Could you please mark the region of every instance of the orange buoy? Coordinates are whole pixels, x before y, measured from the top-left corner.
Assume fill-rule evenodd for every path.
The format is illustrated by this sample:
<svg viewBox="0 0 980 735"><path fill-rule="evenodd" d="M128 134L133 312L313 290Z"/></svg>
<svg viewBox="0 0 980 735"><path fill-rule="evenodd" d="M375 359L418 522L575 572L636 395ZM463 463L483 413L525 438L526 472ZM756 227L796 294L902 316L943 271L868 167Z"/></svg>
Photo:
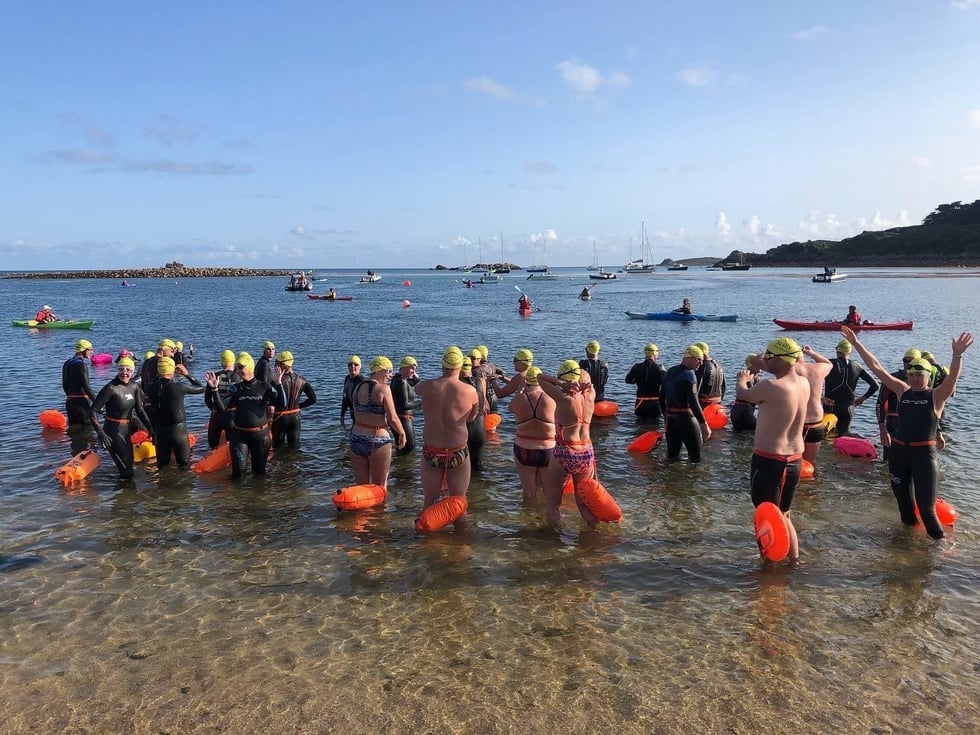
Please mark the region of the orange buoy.
<svg viewBox="0 0 980 735"><path fill-rule="evenodd" d="M844 455L872 461L877 459L877 451L875 445L869 440L861 437L851 436L839 436L834 441L834 447L837 452Z"/></svg>
<svg viewBox="0 0 980 735"><path fill-rule="evenodd" d="M387 496L386 488L376 484L362 484L342 488L333 495L332 500L338 511L345 510L349 511L370 508L384 503Z"/></svg>
<svg viewBox="0 0 980 735"><path fill-rule="evenodd" d="M636 438L628 445L627 450L631 452L646 453L650 452L658 446L662 439L662 434L657 431L648 431Z"/></svg>
<svg viewBox="0 0 980 735"><path fill-rule="evenodd" d="M815 466L809 461L803 458L801 466L800 479L813 479L815 475Z"/></svg>
<svg viewBox="0 0 980 735"><path fill-rule="evenodd" d="M622 511L611 495L597 479L591 478L584 478L576 488L577 496L599 522L619 522L622 517Z"/></svg>
<svg viewBox="0 0 980 735"><path fill-rule="evenodd" d="M466 512L468 505L466 498L460 495L451 495L441 497L423 511L415 521L415 530L422 533L434 532L456 521Z"/></svg>
<svg viewBox="0 0 980 735"><path fill-rule="evenodd" d="M485 415L485 430L488 432L495 432L501 421L501 416L496 413L490 413Z"/></svg>
<svg viewBox="0 0 980 735"><path fill-rule="evenodd" d="M727 425L728 419L728 415L725 409L720 403L715 403L704 407L703 411L707 425L713 430L718 430L723 428Z"/></svg>
<svg viewBox="0 0 980 735"><path fill-rule="evenodd" d="M133 446L134 462L140 462L145 461L156 457L156 449L154 444L148 440Z"/></svg>
<svg viewBox="0 0 980 735"><path fill-rule="evenodd" d="M402 307L404 308L408 308L412 305L408 299L404 299L402 303Z"/></svg>
<svg viewBox="0 0 980 735"><path fill-rule="evenodd" d="M762 503L756 508L754 518L755 535L761 554L770 561L782 561L788 555L790 547L790 535L787 521L778 507L773 503L767 501Z"/></svg>
<svg viewBox="0 0 980 735"><path fill-rule="evenodd" d="M39 415L39 420L42 427L47 429L64 430L67 428L67 417L59 411L52 409L42 411Z"/></svg>
<svg viewBox="0 0 980 735"><path fill-rule="evenodd" d="M941 497L937 497L935 505L935 512L938 519L941 524L947 526L953 526L958 517L958 513L953 505ZM917 505L915 509L917 518L921 519Z"/></svg>
<svg viewBox="0 0 980 735"><path fill-rule="evenodd" d="M99 464L99 457L94 451L88 450L84 450L70 459L68 462L56 470L55 475L65 486L82 479L91 473Z"/></svg>
<svg viewBox="0 0 980 735"><path fill-rule="evenodd" d="M595 402L593 414L600 417L611 417L616 415L618 411L618 405L615 401L603 400Z"/></svg>
<svg viewBox="0 0 980 735"><path fill-rule="evenodd" d="M193 472L200 474L212 472L225 468L231 465L231 460L230 443L224 442L212 450L200 460L193 465Z"/></svg>
<svg viewBox="0 0 980 735"><path fill-rule="evenodd" d="M134 446L143 443L149 439L149 433L145 430L140 430L133 433L130 438L131 442Z"/></svg>

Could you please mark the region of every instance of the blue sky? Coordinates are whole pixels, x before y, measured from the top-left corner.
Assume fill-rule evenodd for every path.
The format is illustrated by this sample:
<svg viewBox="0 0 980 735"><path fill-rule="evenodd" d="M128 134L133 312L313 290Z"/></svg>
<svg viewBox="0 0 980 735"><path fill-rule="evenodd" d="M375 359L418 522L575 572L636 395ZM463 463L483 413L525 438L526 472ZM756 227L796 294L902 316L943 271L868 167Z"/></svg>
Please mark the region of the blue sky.
<svg viewBox="0 0 980 735"><path fill-rule="evenodd" d="M734 248L757 252L794 240L844 237L864 230L919 223L938 203L980 199L980 0L908 0L800 2L338 2L70 3L1 1L0 90L0 249L5 269L148 267L175 260L191 266L302 267L428 267L501 258L518 264L587 265L595 247L600 263L614 265L637 256L644 225L655 259L727 254Z"/></svg>

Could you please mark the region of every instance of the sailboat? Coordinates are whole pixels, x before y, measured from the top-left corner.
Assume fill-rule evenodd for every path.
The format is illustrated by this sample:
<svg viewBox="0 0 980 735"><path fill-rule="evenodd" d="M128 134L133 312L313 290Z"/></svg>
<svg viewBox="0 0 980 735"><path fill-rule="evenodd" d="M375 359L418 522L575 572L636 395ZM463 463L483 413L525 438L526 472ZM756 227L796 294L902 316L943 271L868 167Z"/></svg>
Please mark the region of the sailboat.
<svg viewBox="0 0 980 735"><path fill-rule="evenodd" d="M496 267L492 269L492 273L497 274L509 274L511 270L504 257L504 248L502 232L501 230L500 237L500 262Z"/></svg>
<svg viewBox="0 0 980 735"><path fill-rule="evenodd" d="M641 222L641 256L639 259L631 260L624 265L619 272L629 275L648 275L656 272L656 267L649 252L649 244L645 235L645 222Z"/></svg>
<svg viewBox="0 0 980 735"><path fill-rule="evenodd" d="M598 263L597 253L595 240L593 240L593 260L592 264L587 267L587 271L599 271L600 267Z"/></svg>
<svg viewBox="0 0 980 735"><path fill-rule="evenodd" d="M546 264L532 265L527 270L529 273L528 279L543 280L558 280L558 276L550 271L550 269ZM546 241L542 240L542 250L546 261Z"/></svg>
<svg viewBox="0 0 980 735"><path fill-rule="evenodd" d="M526 269L528 273L547 273L549 269L546 264L535 264L531 265ZM546 244L543 243L543 247L545 252L545 260L546 258ZM536 244L534 247L533 254L536 254Z"/></svg>
<svg viewBox="0 0 980 735"><path fill-rule="evenodd" d="M478 262L469 271L473 273L487 273L490 271L483 262L482 253L482 239L478 239Z"/></svg>

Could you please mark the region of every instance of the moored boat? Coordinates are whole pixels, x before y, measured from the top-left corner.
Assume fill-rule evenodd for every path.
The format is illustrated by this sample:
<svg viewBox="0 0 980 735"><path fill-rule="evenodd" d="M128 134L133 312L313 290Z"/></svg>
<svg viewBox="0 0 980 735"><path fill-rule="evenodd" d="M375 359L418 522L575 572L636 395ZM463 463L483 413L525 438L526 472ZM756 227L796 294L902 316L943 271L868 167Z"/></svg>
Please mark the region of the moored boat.
<svg viewBox="0 0 980 735"><path fill-rule="evenodd" d="M675 262L667 266L667 271L688 271L688 265L680 263Z"/></svg>
<svg viewBox="0 0 980 735"><path fill-rule="evenodd" d="M372 283L376 283L383 279L381 275L377 274L370 270L368 270L366 275L360 278L359 283L363 284Z"/></svg>
<svg viewBox="0 0 980 735"><path fill-rule="evenodd" d="M825 268L823 272L817 274L812 277L812 282L817 283L831 283L843 280L847 278L847 274L839 272L836 268Z"/></svg>
<svg viewBox="0 0 980 735"><path fill-rule="evenodd" d="M589 274L589 278L595 280L611 280L617 278L616 274L604 270L603 267L599 267L597 271Z"/></svg>
<svg viewBox="0 0 980 735"><path fill-rule="evenodd" d="M840 321L833 320L808 322L782 319L777 318L772 321L785 330L808 331L837 331L843 326L848 326L855 331L889 331L912 330L914 322L908 321L885 323L873 323L866 321L861 324L850 324L846 325Z"/></svg>
<svg viewBox="0 0 980 735"><path fill-rule="evenodd" d="M722 315L706 314L684 314L673 312L630 312L626 312L629 319L642 320L675 321L684 322L700 321L733 322L737 322L738 318L737 314Z"/></svg>
<svg viewBox="0 0 980 735"><path fill-rule="evenodd" d="M290 281L283 289L290 292L312 291L312 282L306 275L306 273L301 271L290 276Z"/></svg>
<svg viewBox="0 0 980 735"><path fill-rule="evenodd" d="M94 320L60 320L48 322L39 322L33 319L25 320L12 320L12 326L42 329L90 329L94 324Z"/></svg>

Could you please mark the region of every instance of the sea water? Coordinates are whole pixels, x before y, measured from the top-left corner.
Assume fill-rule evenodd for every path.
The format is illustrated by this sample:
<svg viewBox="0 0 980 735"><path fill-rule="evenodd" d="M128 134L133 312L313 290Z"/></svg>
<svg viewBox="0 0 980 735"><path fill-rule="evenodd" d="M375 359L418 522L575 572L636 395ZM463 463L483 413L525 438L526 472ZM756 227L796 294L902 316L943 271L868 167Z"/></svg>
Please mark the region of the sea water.
<svg viewBox="0 0 980 735"><path fill-rule="evenodd" d="M311 301L276 278L139 280L133 289L105 280L0 280L6 320L28 317L45 302L61 316L96 320L91 332L8 329L0 354L7 398L0 442L0 733L243 732L537 733L974 732L978 729L980 506L977 418L980 348L967 353L958 390L947 409L948 448L940 454L942 494L959 509L960 519L942 543L901 525L884 466L820 450L817 480L803 482L793 508L803 557L798 568L761 566L754 541L747 475L753 438L723 429L707 443L702 463L666 462L663 447L648 455L630 455L625 446L644 430L631 414L633 390L622 380L648 341L658 343L665 367L678 363L685 345L703 339L727 372L730 401L741 360L782 333L770 320L842 318L851 302L873 322L914 319L915 331L867 333L861 339L893 370L911 345L930 350L948 365L952 336L980 327L976 273L860 270L840 284L811 284L809 270L754 270L747 273L665 273L600 283L587 303L576 297L588 280L584 270L566 270L556 282L534 282L518 271L498 283L465 288L458 273L385 270L379 284L358 285L359 272L331 272L318 291L332 287L353 302ZM422 500L417 455L394 460L388 503L380 510L337 515L329 497L353 479L338 411L348 356L416 356L422 377L436 376L444 347L489 345L491 360L510 372L514 350L528 346L546 372L568 357L580 358L592 338L611 367L606 397L620 403L619 416L592 425L600 476L623 508L623 522L588 531L569 502L560 533L543 529L541 504L524 507L512 457L513 420L508 411L470 488L470 529L419 537L412 528ZM194 344L194 375L216 367L223 348L260 354L265 339L295 353L295 369L313 384L320 402L303 412L302 449L275 451L267 476L233 483L224 472L204 476L139 464L134 484L119 484L108 460L82 483L63 489L53 473L77 449L68 435L40 431L37 414L63 405L59 370L82 335L100 352L150 351L163 336ZM740 315L736 324L632 321L623 312L671 310L689 296L696 312ZM811 332L791 335L832 357L839 333ZM852 430L876 440L872 402L857 408ZM202 399L187 398L190 429L202 436L207 417ZM526 319L516 313L518 290L527 291L539 309ZM96 391L114 375L110 365L89 371Z"/></svg>

